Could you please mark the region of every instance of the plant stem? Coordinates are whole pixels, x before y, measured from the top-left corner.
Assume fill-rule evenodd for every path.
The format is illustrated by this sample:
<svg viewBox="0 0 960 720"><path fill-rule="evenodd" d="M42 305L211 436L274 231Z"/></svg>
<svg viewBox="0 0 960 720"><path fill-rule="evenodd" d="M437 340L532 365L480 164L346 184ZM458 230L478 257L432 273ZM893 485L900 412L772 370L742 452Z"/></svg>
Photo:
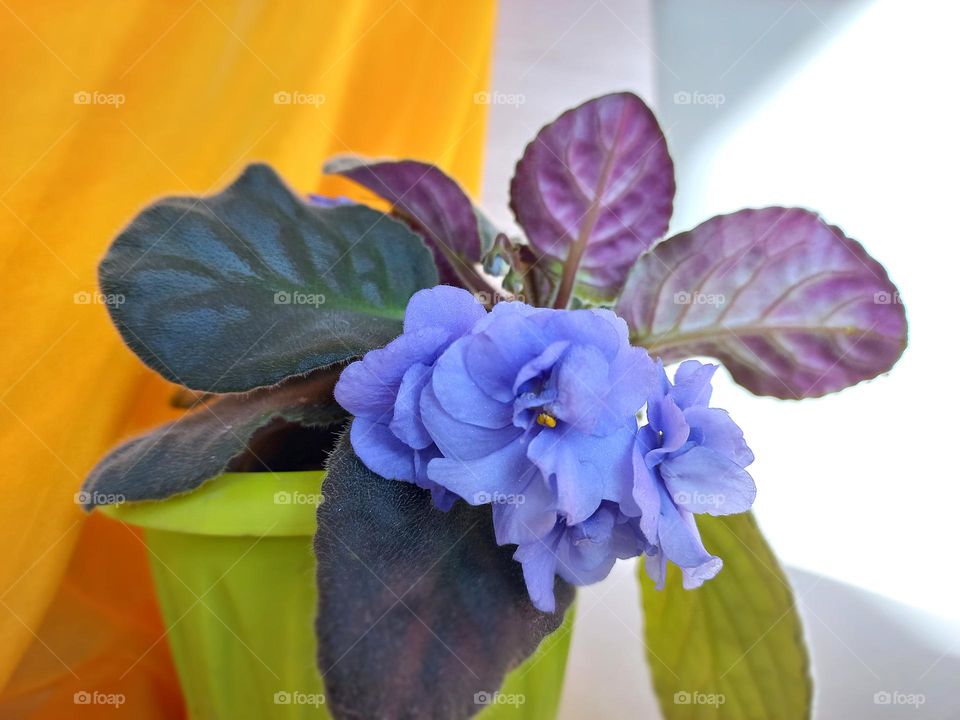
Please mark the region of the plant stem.
<svg viewBox="0 0 960 720"><path fill-rule="evenodd" d="M466 288L484 298L484 304L489 310L497 301L509 299L507 295L490 284L482 274L470 263L457 255L444 243L437 240L434 246L438 247Z"/></svg>

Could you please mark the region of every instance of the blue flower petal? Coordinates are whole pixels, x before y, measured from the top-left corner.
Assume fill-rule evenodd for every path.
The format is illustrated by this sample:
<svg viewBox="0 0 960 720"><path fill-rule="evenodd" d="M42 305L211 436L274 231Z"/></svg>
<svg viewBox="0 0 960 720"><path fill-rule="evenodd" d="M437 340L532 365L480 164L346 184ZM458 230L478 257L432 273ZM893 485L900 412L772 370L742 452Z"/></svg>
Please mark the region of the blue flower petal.
<svg viewBox="0 0 960 720"><path fill-rule="evenodd" d="M688 440L690 431L684 413L671 397L667 396L661 401L652 405L648 410L650 425L654 431L660 433L660 444L646 454L646 464L652 468L672 453L678 451Z"/></svg>
<svg viewBox="0 0 960 720"><path fill-rule="evenodd" d="M630 342L629 332L629 328L625 320L617 315L612 310L604 308L595 308L590 310L594 315L608 323L614 330L617 334L620 347L628 346Z"/></svg>
<svg viewBox="0 0 960 720"><path fill-rule="evenodd" d="M511 389L514 396L523 391L524 385L544 374L556 365L559 360L570 346L569 341L557 341L550 344L539 353L523 364L515 374Z"/></svg>
<svg viewBox="0 0 960 720"><path fill-rule="evenodd" d="M512 422L512 404L499 402L481 390L466 369L465 356L470 348L471 335L455 341L437 361L432 378L432 387L437 399L446 412L457 419L470 424L488 428L502 428Z"/></svg>
<svg viewBox="0 0 960 720"><path fill-rule="evenodd" d="M468 372L475 383L482 391L497 401L508 403L515 397L512 388L516 370L499 349L496 343L484 334L477 334L471 337L470 351L465 358L465 364Z"/></svg>
<svg viewBox="0 0 960 720"><path fill-rule="evenodd" d="M478 321L486 316L486 311L481 303L470 293L464 289L441 285L430 289L420 290L411 297L406 308L404 320L404 334L413 333L423 329L434 328L443 328L452 337L459 337L471 331Z"/></svg>
<svg viewBox="0 0 960 720"><path fill-rule="evenodd" d="M448 331L440 328L423 328L413 333L402 335L391 342L385 347L368 352L361 361L354 362L343 370L334 391L337 402L355 416L387 421L392 417L394 402L404 374L415 363L431 364L450 339Z"/></svg>
<svg viewBox="0 0 960 720"><path fill-rule="evenodd" d="M693 515L677 508L666 493L666 489L661 486L661 508L659 526L659 545L661 550L671 562L691 572L696 577L707 579L707 574L711 577L719 571L717 563L719 559L707 552L702 543Z"/></svg>
<svg viewBox="0 0 960 720"><path fill-rule="evenodd" d="M712 392L711 380L718 367L712 364L705 364L695 360L688 360L681 363L676 370L673 387L670 391L670 394L681 408L685 408L708 405Z"/></svg>
<svg viewBox="0 0 960 720"><path fill-rule="evenodd" d="M566 529L564 536L558 546L558 574L569 582L581 585L589 584L606 577L618 557L614 547L614 534L618 529L616 525L617 515L616 511L606 506L601 506L593 516L584 522Z"/></svg>
<svg viewBox="0 0 960 720"><path fill-rule="evenodd" d="M713 578L719 573L723 566L723 562L721 558L712 555L709 560L699 566L692 568L681 568L682 578L682 584L685 589L689 590L698 588L705 582Z"/></svg>
<svg viewBox="0 0 960 720"><path fill-rule="evenodd" d="M499 450L522 436L523 432L512 425L493 429L463 422L450 415L439 402L432 386L427 385L419 397L421 415L425 427L433 441L444 455L453 460L472 460L486 456Z"/></svg>
<svg viewBox="0 0 960 720"><path fill-rule="evenodd" d="M623 344L617 327L606 320L604 316L590 310L574 310L572 311L555 311L536 318L542 322L543 331L550 341L563 340L576 344L594 346L609 360L613 361Z"/></svg>
<svg viewBox="0 0 960 720"><path fill-rule="evenodd" d="M756 495L756 486L750 474L733 461L708 448L697 446L681 454L664 460L659 469L673 502L679 507L690 512L714 515L724 515L744 512L752 506Z"/></svg>
<svg viewBox="0 0 960 720"><path fill-rule="evenodd" d="M492 310L473 327L473 333L480 333L485 332L494 324L500 325L508 321L507 318L521 319L539 314L550 313L550 310L531 306L521 302L500 302L495 304Z"/></svg>
<svg viewBox="0 0 960 720"><path fill-rule="evenodd" d="M493 504L493 518L497 544L515 544L519 545L538 541L549 533L557 523L557 514L555 492L542 478L538 472L512 500L509 494L503 498L509 502L497 502Z"/></svg>
<svg viewBox="0 0 960 720"><path fill-rule="evenodd" d="M575 584L584 585L599 581L607 575L617 559L634 557L647 550L648 544L640 532L636 520L624 517L618 510L615 503L606 502L587 520L574 526L567 526L556 550L558 559L557 573L567 581Z"/></svg>
<svg viewBox="0 0 960 720"><path fill-rule="evenodd" d="M684 415L686 422L692 429L698 443L729 458L742 467L750 465L755 457L745 441L743 432L726 411L719 408L698 407L686 408Z"/></svg>
<svg viewBox="0 0 960 720"><path fill-rule="evenodd" d="M585 434L570 426L559 425L555 428L542 430L529 444L527 454L545 476L555 478L558 510L570 525L584 521L594 513L604 499L618 501L631 498L633 437L637 429L627 427L606 437L599 437Z"/></svg>
<svg viewBox="0 0 960 720"><path fill-rule="evenodd" d="M603 428L609 428L612 423L624 424L624 416L610 418L611 410L607 405L607 396L610 390L609 362L602 352L593 346L577 345L570 348L556 370L557 399L551 406L554 415L582 432L592 433L603 418ZM643 402L642 397L633 410L634 415ZM560 343L554 343L550 347L555 347Z"/></svg>
<svg viewBox="0 0 960 720"><path fill-rule="evenodd" d="M640 512L639 527L644 536L652 543L657 544L661 501L658 486L659 480L654 470L649 469L645 460L648 446L644 442L645 431L650 429L645 427L638 435L632 452L633 468L634 472L632 493L635 502Z"/></svg>
<svg viewBox="0 0 960 720"><path fill-rule="evenodd" d="M507 403L514 395L514 379L525 362L543 352L549 344L539 326L527 318L531 314L517 311L505 312L499 308L526 307L519 303L500 303L475 330L470 352L466 359L466 367L477 384L492 397ZM539 310L548 314L551 310ZM484 327L491 332L480 330ZM489 325L495 319L495 325Z"/></svg>
<svg viewBox="0 0 960 720"><path fill-rule="evenodd" d="M557 562L556 549L562 530L558 528L544 539L518 547L513 558L521 562L524 578L531 601L536 608L544 612L555 612L554 584Z"/></svg>
<svg viewBox="0 0 960 720"><path fill-rule="evenodd" d="M420 405L420 396L424 388L429 382L432 368L421 363L414 363L404 375L397 393L394 409L394 414L389 426L394 435L414 449L423 449L429 446L434 442L421 420Z"/></svg>
<svg viewBox="0 0 960 720"><path fill-rule="evenodd" d="M427 467L428 478L456 493L472 505L490 503L492 497L498 495L510 495L520 493L537 470L527 459L524 446L516 441L494 452L472 460L462 460L443 457L432 460Z"/></svg>
<svg viewBox="0 0 960 720"><path fill-rule="evenodd" d="M350 433L351 443L357 455L369 469L387 479L398 480L415 481L416 475L414 460L414 451L395 436L386 424L377 422L361 417L356 417L351 424Z"/></svg>
<svg viewBox="0 0 960 720"><path fill-rule="evenodd" d="M658 549L644 557L643 562L644 567L648 575L655 585L655 589L660 590L664 588L666 577L666 567L667 559L665 555L661 550Z"/></svg>
<svg viewBox="0 0 960 720"><path fill-rule="evenodd" d="M656 384L656 366L645 350L625 345L620 351L609 367L607 392L605 399L611 420L618 423L624 418L635 415L644 406L654 391ZM611 428L601 426L597 431L606 432Z"/></svg>

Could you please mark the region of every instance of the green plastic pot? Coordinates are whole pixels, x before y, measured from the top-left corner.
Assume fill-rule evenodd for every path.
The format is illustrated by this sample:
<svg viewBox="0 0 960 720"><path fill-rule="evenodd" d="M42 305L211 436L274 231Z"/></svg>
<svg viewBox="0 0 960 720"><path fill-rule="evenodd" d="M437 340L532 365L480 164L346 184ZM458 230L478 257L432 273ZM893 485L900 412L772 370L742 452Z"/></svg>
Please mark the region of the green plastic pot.
<svg viewBox="0 0 960 720"><path fill-rule="evenodd" d="M315 564L312 541L315 530L315 503L324 475L323 471L276 473L228 473L208 482L196 491L160 502L128 503L99 509L117 520L143 528L156 590L169 642L190 717L199 720L219 718L330 718L324 702L324 688L315 666L316 644L313 628L316 609ZM573 610L560 628L543 642L535 654L508 676L498 700L522 700L511 704L500 702L482 707L478 719L550 720L556 716L568 653Z"/></svg>

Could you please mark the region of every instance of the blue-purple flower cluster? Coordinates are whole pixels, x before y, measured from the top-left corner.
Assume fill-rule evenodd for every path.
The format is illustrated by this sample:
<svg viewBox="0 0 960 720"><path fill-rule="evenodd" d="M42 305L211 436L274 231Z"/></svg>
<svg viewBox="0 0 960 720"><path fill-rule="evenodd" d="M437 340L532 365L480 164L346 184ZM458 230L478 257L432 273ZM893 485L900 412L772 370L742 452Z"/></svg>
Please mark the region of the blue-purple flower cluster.
<svg viewBox="0 0 960 720"><path fill-rule="evenodd" d="M756 487L744 467L754 460L741 431L724 410L708 407L714 366L689 360L678 367L674 384L643 349L630 345L626 323L609 310L553 310L512 302L499 303L489 313L468 291L441 286L415 294L408 305L402 336L345 368L335 391L338 402L355 416L350 437L355 452L370 469L386 478L411 482L431 491L435 505L446 511L460 498L473 505L491 504L497 543L514 545L532 601L541 611L554 611L554 575L581 586L605 578L616 560L645 554L648 573L662 586L667 559L681 567L685 587L694 587L717 574L723 563L703 547L693 515L700 513L719 515L747 511L753 502ZM646 423L637 420L645 409Z"/></svg>

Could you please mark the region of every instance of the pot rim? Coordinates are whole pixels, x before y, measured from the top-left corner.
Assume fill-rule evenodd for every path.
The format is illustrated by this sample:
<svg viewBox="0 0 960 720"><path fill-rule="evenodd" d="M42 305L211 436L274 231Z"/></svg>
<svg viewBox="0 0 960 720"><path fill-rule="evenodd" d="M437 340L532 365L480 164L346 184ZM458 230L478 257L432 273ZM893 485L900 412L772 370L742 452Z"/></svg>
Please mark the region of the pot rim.
<svg viewBox="0 0 960 720"><path fill-rule="evenodd" d="M268 537L313 536L316 531L316 506L322 501L321 486L326 473L322 470L309 471L224 473L205 482L196 490L158 501L126 502L114 505L98 506L97 510L119 521L143 528L198 535Z"/></svg>

